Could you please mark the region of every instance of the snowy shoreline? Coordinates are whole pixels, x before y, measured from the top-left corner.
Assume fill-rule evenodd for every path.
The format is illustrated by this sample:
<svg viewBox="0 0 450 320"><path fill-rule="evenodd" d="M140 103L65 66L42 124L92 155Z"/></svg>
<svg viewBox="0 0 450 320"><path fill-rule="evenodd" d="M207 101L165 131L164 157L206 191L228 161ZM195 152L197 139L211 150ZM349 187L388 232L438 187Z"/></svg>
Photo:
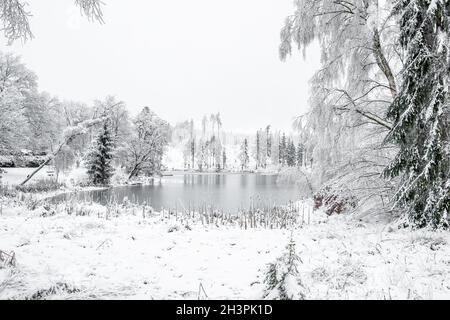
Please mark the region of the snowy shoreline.
<svg viewBox="0 0 450 320"><path fill-rule="evenodd" d="M396 229L395 225L380 221L361 221L353 216L338 215L329 217L320 211L312 212L310 202L300 204L298 221L286 228L270 228L230 222L211 215L208 220L200 215L193 216L174 212L154 212L150 207L108 207L97 204L76 203L44 208L27 209L25 205L4 205L0 222L0 250L14 254L16 261L15 266L0 266L0 299L263 299L264 280L268 262L272 263L284 252L291 235L302 263L299 264L299 279L305 287L305 299L449 299L450 279L448 272L450 249L448 245L450 238L448 233L423 230ZM197 290L200 285L204 288L207 296Z"/></svg>

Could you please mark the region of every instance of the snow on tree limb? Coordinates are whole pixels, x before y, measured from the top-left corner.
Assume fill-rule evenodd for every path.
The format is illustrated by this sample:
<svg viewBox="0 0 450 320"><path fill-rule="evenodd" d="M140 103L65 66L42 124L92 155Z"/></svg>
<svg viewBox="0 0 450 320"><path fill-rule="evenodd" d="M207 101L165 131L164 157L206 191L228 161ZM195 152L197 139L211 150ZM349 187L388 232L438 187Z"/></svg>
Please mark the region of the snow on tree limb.
<svg viewBox="0 0 450 320"><path fill-rule="evenodd" d="M56 150L48 157L46 161L42 164L30 174L27 177L20 185L24 185L38 172L52 160L56 157L63 147L68 144L76 137L86 133L88 129L92 127L105 121L107 119L104 117L94 119L90 119L82 122L74 126L69 127L64 130L62 136L62 140L59 144Z"/></svg>
<svg viewBox="0 0 450 320"><path fill-rule="evenodd" d="M0 19L3 26L1 29L8 40L8 44L11 44L15 41L20 39L25 42L26 41L33 38L33 36L28 18L33 15L27 10L28 3L22 0L0 0ZM75 4L81 9L82 13L87 16L89 20L95 20L101 23L104 23L102 10L103 2L99 0L75 0Z"/></svg>
<svg viewBox="0 0 450 320"><path fill-rule="evenodd" d="M104 23L103 16L102 7L104 4L102 1L98 0L76 0L75 2L77 6L79 6L83 13L91 20L96 20L100 22L100 23Z"/></svg>

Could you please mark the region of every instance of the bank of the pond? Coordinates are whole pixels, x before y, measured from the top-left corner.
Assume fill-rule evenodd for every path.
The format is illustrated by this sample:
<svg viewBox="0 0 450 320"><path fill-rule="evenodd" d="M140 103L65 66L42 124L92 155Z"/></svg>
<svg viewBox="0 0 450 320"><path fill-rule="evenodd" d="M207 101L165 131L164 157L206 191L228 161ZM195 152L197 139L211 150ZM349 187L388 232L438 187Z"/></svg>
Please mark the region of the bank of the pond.
<svg viewBox="0 0 450 320"><path fill-rule="evenodd" d="M414 231L397 227L384 221L363 221L344 215L328 217L319 211L310 214L310 219L299 219L287 228L270 228L260 224L254 227L218 220L206 221L198 215L190 219L182 214L155 212L148 208L118 207L117 211L101 205L76 203L74 208L62 205L56 209L39 207L32 210L21 204L4 207L0 222L0 250L14 257L14 263L8 264L6 255L0 267L0 299L255 299L261 299L265 288L264 281L268 265L285 252L285 248L291 237L296 245L296 253L301 259L298 276L305 291L305 299L450 299L449 255L449 232ZM304 208L311 207L311 203L306 203Z"/></svg>

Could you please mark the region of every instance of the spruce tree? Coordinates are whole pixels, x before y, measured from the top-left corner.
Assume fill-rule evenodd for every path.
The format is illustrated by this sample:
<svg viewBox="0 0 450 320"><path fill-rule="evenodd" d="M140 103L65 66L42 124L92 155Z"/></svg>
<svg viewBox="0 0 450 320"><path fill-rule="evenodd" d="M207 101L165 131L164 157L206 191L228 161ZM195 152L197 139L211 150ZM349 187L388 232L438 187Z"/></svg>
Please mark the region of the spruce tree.
<svg viewBox="0 0 450 320"><path fill-rule="evenodd" d="M247 168L249 162L248 147L248 142L245 138L241 147L240 159L241 163L241 169L242 171Z"/></svg>
<svg viewBox="0 0 450 320"><path fill-rule="evenodd" d="M258 129L256 136L256 168L258 168L260 166L261 162L261 156L260 137L260 133Z"/></svg>
<svg viewBox="0 0 450 320"><path fill-rule="evenodd" d="M87 156L86 167L87 165L87 172L91 183L95 185L108 185L113 174L114 170L112 166L113 152L113 146L114 142L109 127L109 123L105 121L101 130L97 137L93 143Z"/></svg>
<svg viewBox="0 0 450 320"><path fill-rule="evenodd" d="M396 206L406 211L412 223L417 227L431 226L435 228L448 225L447 217L450 210L450 180L449 107L450 103L449 90L449 56L450 8L448 1L440 0L431 1L419 0L401 0L396 3L393 13L400 17L400 45L405 49L406 57L401 89L389 109L387 115L394 123L393 128L386 138L387 142L393 143L399 147L398 153L385 171L387 178L400 177L400 185L395 195Z"/></svg>
<svg viewBox="0 0 450 320"><path fill-rule="evenodd" d="M300 142L299 141L297 148L296 159L297 165L298 167L302 167L303 166L304 148L303 144Z"/></svg>
<svg viewBox="0 0 450 320"><path fill-rule="evenodd" d="M295 146L292 140L290 138L287 145L286 156L286 164L291 167L295 166L296 162L296 151Z"/></svg>
<svg viewBox="0 0 450 320"><path fill-rule="evenodd" d="M191 159L191 167L193 170L195 163L195 151L196 153L195 144L195 138L192 138L191 141L190 151Z"/></svg>
<svg viewBox="0 0 450 320"><path fill-rule="evenodd" d="M269 124L266 128L266 144L267 158L271 159L270 158L271 156L272 140L272 136L270 132L270 126Z"/></svg>
<svg viewBox="0 0 450 320"><path fill-rule="evenodd" d="M279 149L279 161L282 166L286 165L286 153L287 149L286 136L284 132L283 134L280 142Z"/></svg>
<svg viewBox="0 0 450 320"><path fill-rule="evenodd" d="M225 169L226 169L227 159L226 153L226 149L224 147L222 158L222 168Z"/></svg>

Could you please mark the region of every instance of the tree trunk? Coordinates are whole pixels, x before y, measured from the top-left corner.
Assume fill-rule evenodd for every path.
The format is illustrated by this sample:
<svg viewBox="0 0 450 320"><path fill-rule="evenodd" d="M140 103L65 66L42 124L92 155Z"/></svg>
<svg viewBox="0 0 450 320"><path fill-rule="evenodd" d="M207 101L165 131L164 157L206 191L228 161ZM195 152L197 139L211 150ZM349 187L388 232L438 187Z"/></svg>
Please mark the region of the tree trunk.
<svg viewBox="0 0 450 320"><path fill-rule="evenodd" d="M43 163L30 174L27 177L24 181L20 184L21 186L28 182L31 178L45 166L53 159L55 158L62 148L68 141L68 139L61 143L55 152Z"/></svg>
<svg viewBox="0 0 450 320"><path fill-rule="evenodd" d="M374 27L373 36L373 46L375 59L377 64L385 76L388 82L392 97L395 98L397 94L397 88L394 75L393 74L389 64L385 57L385 56L382 50L380 36L378 29Z"/></svg>
<svg viewBox="0 0 450 320"><path fill-rule="evenodd" d="M25 184L38 172L53 159L56 157L63 147L71 141L76 137L85 133L85 132L81 131L77 131L70 136L65 138L63 142L59 144L58 148L50 155L48 159L35 170L30 174L27 177L24 181L20 184L21 186ZM86 129L95 125L104 120L106 120L103 118L94 119L94 121L82 126Z"/></svg>
<svg viewBox="0 0 450 320"><path fill-rule="evenodd" d="M137 176L138 170L138 165L136 165L132 170L129 175L128 180L129 180L135 176L136 174Z"/></svg>

